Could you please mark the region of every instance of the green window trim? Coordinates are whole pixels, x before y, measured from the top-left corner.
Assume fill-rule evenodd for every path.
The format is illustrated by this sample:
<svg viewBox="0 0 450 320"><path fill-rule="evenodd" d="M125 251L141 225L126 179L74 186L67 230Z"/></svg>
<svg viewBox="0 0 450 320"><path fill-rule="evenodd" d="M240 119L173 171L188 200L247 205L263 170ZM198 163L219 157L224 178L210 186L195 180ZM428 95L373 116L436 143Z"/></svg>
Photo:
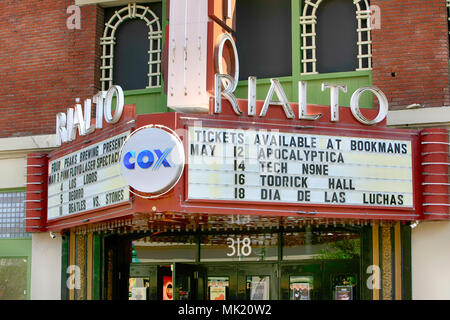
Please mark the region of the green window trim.
<svg viewBox="0 0 450 320"><path fill-rule="evenodd" d="M340 78L346 79L344 78L361 77L366 76L370 78L370 83L371 81L372 75L372 71L370 70L362 70L358 71L338 72L335 73L315 74L308 74L300 75L299 79L304 81L311 80L322 80Z"/></svg>
<svg viewBox="0 0 450 320"><path fill-rule="evenodd" d="M164 78L161 73L160 80L160 87L147 88L131 90L124 90L125 104L132 104L136 105L136 114L142 114L166 112L172 111L167 108L167 96L164 91L165 85ZM166 37L166 26L168 26L168 22L166 14L167 0L161 0L162 8L162 15L160 20L162 33L161 48L164 48L164 44Z"/></svg>
<svg viewBox="0 0 450 320"><path fill-rule="evenodd" d="M27 276L26 299L29 300L30 298L31 278L32 256L32 239L0 239L0 259L27 259Z"/></svg>
<svg viewBox="0 0 450 320"><path fill-rule="evenodd" d="M144 88L146 89L142 89L128 90L124 91L124 96L127 97L137 95L154 94L161 93L163 92L162 88Z"/></svg>
<svg viewBox="0 0 450 320"><path fill-rule="evenodd" d="M10 188L0 189L0 193L13 192L26 192L26 188L22 187L18 187L14 188Z"/></svg>
<svg viewBox="0 0 450 320"><path fill-rule="evenodd" d="M298 102L298 81L306 81L308 84L308 93L307 104L329 105L329 90L322 92L320 86L322 82L328 82L334 84L340 84L345 85L349 88L347 93L340 92L340 105L348 107L350 103L350 98L354 90L361 87L372 85L372 70L362 70L343 72L316 74L302 74L302 66L301 61L302 57L301 42L301 26L299 22L302 15L304 0L291 0L291 20L292 60L292 76L277 77L281 84L290 102ZM270 78L257 78L257 100L264 100L270 86ZM248 91L248 80L242 80L238 82L235 94L237 98L247 99ZM373 108L373 95L364 95L360 103L362 108Z"/></svg>

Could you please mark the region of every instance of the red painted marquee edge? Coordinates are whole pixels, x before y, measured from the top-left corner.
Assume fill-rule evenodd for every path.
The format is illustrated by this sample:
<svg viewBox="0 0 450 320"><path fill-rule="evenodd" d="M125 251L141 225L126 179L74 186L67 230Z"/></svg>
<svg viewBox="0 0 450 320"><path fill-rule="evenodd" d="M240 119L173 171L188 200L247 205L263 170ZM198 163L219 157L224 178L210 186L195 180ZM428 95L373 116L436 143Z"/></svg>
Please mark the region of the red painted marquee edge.
<svg viewBox="0 0 450 320"><path fill-rule="evenodd" d="M197 122L201 122L204 127L227 128L238 128L245 129L252 128L277 129L284 132L290 132L310 134L319 134L407 140L411 141L412 148L414 192L414 208L367 207L347 205L302 205L290 203L267 203L243 201L203 200L188 199L188 163L183 176L172 191L158 200L148 200L136 197L135 202L135 209L139 212L144 212L153 206L156 212L176 212L192 214L198 213L215 214L233 214L271 216L296 216L322 218L335 218L381 220L416 220L421 219L421 204L420 183L416 182L421 180L420 167L420 149L419 131L409 130L390 129L381 127L363 127L352 124L331 124L324 122L306 122L311 128L304 129L305 121L291 120L278 121L240 116L177 114L171 119L160 119L159 124L169 126L179 134L187 151L187 128ZM152 115L138 116L138 127L142 126L156 120ZM348 108L342 108L341 112L343 116L347 117ZM324 111L327 107L316 107ZM176 122L176 128L171 126Z"/></svg>
<svg viewBox="0 0 450 320"><path fill-rule="evenodd" d="M34 165L38 158L42 167L40 173L45 172L38 194L33 180L35 167L27 167L27 200L42 200L38 202L27 202L27 231L31 232L63 229L128 217L141 213L172 213L238 215L254 215L270 217L290 217L363 220L440 220L450 218L448 212L448 196L445 203L443 198L434 195L430 198L428 193L444 193L441 184L439 192L433 190L434 184L428 185L427 191L421 183L429 181L430 176L423 176L424 162L440 162L442 158L430 159L430 155L424 159L424 153L431 152L444 152L443 145L448 149L448 134L446 129L435 129L441 134L423 134L433 129L417 130L407 130L386 128L384 122L373 126L366 126L359 123L353 118L349 108L340 107L340 121L336 123L329 122L329 106L308 105L308 112L313 113L322 113L323 117L317 121L297 120L287 120L281 108L276 106L270 107L267 116L263 118L256 116L234 115L227 100L223 100L223 113L219 115L213 114L198 114L166 113L135 115L135 106L125 106L124 113L119 124L111 125L104 123L103 129L98 129L93 134L83 137L79 137L74 141L66 144L47 155L29 155L28 163ZM406 140L411 140L413 167L414 208L399 208L323 205L306 205L234 201L206 201L188 199L188 164L176 186L169 192L159 198L151 200L130 196L131 201L100 209L67 216L46 221L47 212L46 203L47 197L48 163L53 160L106 139L112 136L150 124L160 124L175 130L183 142L187 158L187 140L186 129L196 121L202 121L203 126L210 126L220 128L250 128L277 129L284 132L292 132L310 134L319 134ZM435 163L432 173L449 178L447 168ZM439 211L424 216L423 211L432 206L423 207L424 203L429 205L433 200ZM369 118L374 117L378 111L366 108L362 113ZM246 100L238 99L241 110L246 110ZM297 116L297 104L290 104ZM258 108L262 107L262 101L257 101ZM440 147L439 151L433 151L436 146ZM434 142L435 144L423 144L423 142ZM434 146L429 152L427 146ZM35 199L37 194L41 195L39 199ZM433 141L428 141L429 137L433 137ZM37 216L41 219L30 219ZM43 210L33 210L39 207Z"/></svg>

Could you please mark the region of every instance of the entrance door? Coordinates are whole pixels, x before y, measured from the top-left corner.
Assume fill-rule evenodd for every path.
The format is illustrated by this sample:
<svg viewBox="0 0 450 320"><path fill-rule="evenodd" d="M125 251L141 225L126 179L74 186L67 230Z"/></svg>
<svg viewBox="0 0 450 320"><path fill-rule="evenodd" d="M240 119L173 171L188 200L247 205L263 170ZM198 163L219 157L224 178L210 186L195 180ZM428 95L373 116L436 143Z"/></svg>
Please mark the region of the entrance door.
<svg viewBox="0 0 450 320"><path fill-rule="evenodd" d="M301 262L293 264L283 264L281 267L281 300L318 300L323 299L322 270L322 264L319 262Z"/></svg>
<svg viewBox="0 0 450 320"><path fill-rule="evenodd" d="M284 264L281 267L281 299L286 300L359 300L359 260L323 260L318 262L312 261Z"/></svg>
<svg viewBox="0 0 450 320"><path fill-rule="evenodd" d="M278 300L278 264L274 263L263 263L257 262L255 263L244 263L238 265L238 299L245 300Z"/></svg>
<svg viewBox="0 0 450 320"><path fill-rule="evenodd" d="M200 265L189 264L181 263L174 263L173 268L173 272L174 300L206 300L206 272L205 268Z"/></svg>
<svg viewBox="0 0 450 320"><path fill-rule="evenodd" d="M130 266L129 293L129 300L155 300L159 299L157 290L158 286L158 281L159 267L153 264L137 263L131 263Z"/></svg>
<svg viewBox="0 0 450 320"><path fill-rule="evenodd" d="M359 290L360 286L359 279L359 260L332 260L323 262L323 278L325 299L332 300L360 300Z"/></svg>
<svg viewBox="0 0 450 320"><path fill-rule="evenodd" d="M238 289L237 282L237 269L236 265L232 263L224 265L222 264L212 263L214 264L203 264L207 270L208 281L207 284L207 300L233 300L237 299L237 293Z"/></svg>

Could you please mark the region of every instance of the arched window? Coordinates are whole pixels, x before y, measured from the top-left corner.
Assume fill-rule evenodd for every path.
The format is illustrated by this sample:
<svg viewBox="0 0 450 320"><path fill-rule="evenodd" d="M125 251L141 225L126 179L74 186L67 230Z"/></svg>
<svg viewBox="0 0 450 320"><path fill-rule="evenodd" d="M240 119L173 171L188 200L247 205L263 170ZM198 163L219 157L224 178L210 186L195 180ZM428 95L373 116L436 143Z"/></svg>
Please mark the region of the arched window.
<svg viewBox="0 0 450 320"><path fill-rule="evenodd" d="M300 19L301 28L302 74L311 74L346 71L371 70L371 13L368 0L311 0L304 3L302 15Z"/></svg>
<svg viewBox="0 0 450 320"><path fill-rule="evenodd" d="M102 90L107 90L111 85L116 84L121 85L124 90L161 87L161 61L162 33L160 19L148 6L138 5L132 3L127 6L113 11L113 13L106 23L103 36L100 40L102 52L101 78ZM141 39L143 35L146 29L148 42L143 43ZM144 58L148 64L148 68L142 68L142 61Z"/></svg>
<svg viewBox="0 0 450 320"><path fill-rule="evenodd" d="M240 80L247 80L248 76L255 76L260 79L265 78L291 76L292 72L291 12L291 0L236 0L236 7L236 44L240 62L240 70L239 72Z"/></svg>

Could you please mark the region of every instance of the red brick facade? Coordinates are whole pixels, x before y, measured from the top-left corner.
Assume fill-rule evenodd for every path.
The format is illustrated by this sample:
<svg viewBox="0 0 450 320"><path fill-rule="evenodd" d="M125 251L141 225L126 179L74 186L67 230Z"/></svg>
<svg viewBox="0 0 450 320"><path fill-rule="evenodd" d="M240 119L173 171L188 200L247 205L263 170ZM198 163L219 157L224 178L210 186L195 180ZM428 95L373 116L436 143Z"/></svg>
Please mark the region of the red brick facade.
<svg viewBox="0 0 450 320"><path fill-rule="evenodd" d="M66 11L69 6L74 4L74 0L29 0L25 1L3 0L0 5L0 138L55 133L55 114L73 106L75 97L87 98L99 89L99 71L100 57L99 34L102 30L103 10L94 6L81 7L81 29L68 30L67 19L72 15Z"/></svg>
<svg viewBox="0 0 450 320"><path fill-rule="evenodd" d="M381 29L372 31L373 75L373 84L381 88L388 98L391 109L401 109L411 104L417 103L427 107L450 106L449 79L448 65L449 61L449 51L446 0L372 0L370 5L378 5L381 10Z"/></svg>
<svg viewBox="0 0 450 320"><path fill-rule="evenodd" d="M99 42L103 28L103 9L93 5L81 7L81 29L68 30L67 21L71 14L67 12L67 8L74 4L74 0L1 0L0 5L0 107L0 138L53 133L55 126L55 115L73 105L75 97L85 99L100 89L100 62L101 50ZM379 6L381 10L381 29L372 31L373 75L373 84L381 88L388 98L391 109L400 109L410 104L417 103L427 107L450 106L449 77L449 51L446 2L442 0L372 0L370 4Z"/></svg>

